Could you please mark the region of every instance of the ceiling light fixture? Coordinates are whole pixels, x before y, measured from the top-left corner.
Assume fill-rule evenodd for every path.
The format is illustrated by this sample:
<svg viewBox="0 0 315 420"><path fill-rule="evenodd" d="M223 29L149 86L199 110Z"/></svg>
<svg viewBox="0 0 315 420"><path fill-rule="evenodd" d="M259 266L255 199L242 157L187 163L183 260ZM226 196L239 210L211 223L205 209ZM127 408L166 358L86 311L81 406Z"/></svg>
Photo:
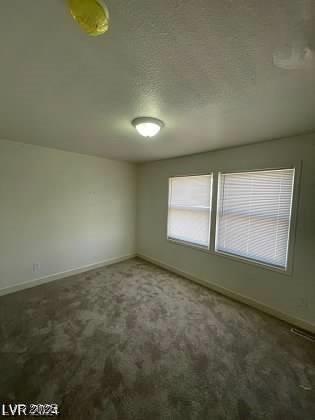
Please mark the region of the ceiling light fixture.
<svg viewBox="0 0 315 420"><path fill-rule="evenodd" d="M147 117L141 117L137 118L132 121L132 125L135 127L139 134L145 137L149 138L154 136L158 134L160 130L164 127L164 123L160 120L155 118Z"/></svg>

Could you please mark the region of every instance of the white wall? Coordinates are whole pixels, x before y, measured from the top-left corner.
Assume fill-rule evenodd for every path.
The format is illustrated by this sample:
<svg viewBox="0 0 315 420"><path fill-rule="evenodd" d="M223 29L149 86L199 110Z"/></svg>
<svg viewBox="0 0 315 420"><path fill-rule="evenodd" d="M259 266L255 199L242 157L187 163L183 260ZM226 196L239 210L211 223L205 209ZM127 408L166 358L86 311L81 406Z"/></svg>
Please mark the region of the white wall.
<svg viewBox="0 0 315 420"><path fill-rule="evenodd" d="M300 320L315 327L315 134L309 135L212 152L143 164L138 167L137 234L137 249L138 253L188 274L204 282L222 287L232 292L256 301L293 319ZM290 276L263 268L205 252L167 241L166 236L168 197L168 176L202 173L219 170L256 169L261 167L270 168L294 163L298 160L302 160L302 172L300 181L298 210L293 272Z"/></svg>
<svg viewBox="0 0 315 420"><path fill-rule="evenodd" d="M93 264L99 263L134 254L135 250L135 204L136 182L135 165L30 145L0 140L0 289L11 287L20 283ZM40 270L33 274L33 263L40 263Z"/></svg>

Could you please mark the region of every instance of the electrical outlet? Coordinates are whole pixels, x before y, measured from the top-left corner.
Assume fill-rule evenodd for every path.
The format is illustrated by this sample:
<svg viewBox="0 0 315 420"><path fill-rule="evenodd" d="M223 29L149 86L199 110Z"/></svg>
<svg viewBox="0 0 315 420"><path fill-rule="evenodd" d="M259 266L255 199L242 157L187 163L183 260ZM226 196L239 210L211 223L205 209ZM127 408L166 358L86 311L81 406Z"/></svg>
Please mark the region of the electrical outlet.
<svg viewBox="0 0 315 420"><path fill-rule="evenodd" d="M33 263L32 270L33 273L36 273L40 271L40 263Z"/></svg>

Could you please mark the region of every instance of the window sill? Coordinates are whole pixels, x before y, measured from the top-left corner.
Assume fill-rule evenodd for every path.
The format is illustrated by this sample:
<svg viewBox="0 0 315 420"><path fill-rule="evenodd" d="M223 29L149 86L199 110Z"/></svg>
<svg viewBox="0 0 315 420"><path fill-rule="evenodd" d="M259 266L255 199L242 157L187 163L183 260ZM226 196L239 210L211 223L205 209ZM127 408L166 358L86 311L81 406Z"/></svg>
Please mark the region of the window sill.
<svg viewBox="0 0 315 420"><path fill-rule="evenodd" d="M209 253L209 247L184 241L182 240L170 238L168 236L167 241L168 241L174 244L179 245L180 245L195 249L208 253Z"/></svg>
<svg viewBox="0 0 315 420"><path fill-rule="evenodd" d="M279 274L290 275L292 274L292 270L288 269L290 268L285 269L265 263L247 258L224 252L215 250L216 251L210 252L214 255L227 258L232 260L236 262L244 263L248 265L251 265L255 267L272 271L279 273Z"/></svg>
<svg viewBox="0 0 315 420"><path fill-rule="evenodd" d="M271 271L288 276L292 276L292 269L288 268L286 270L275 266L269 265L265 263L253 260L227 253L220 251L214 251L209 249L209 247L204 246L171 238L167 238L167 242L168 241L176 245L184 246L192 249L201 251L209 255L217 256L227 258L235 262L243 263L244 264L253 266L257 268Z"/></svg>

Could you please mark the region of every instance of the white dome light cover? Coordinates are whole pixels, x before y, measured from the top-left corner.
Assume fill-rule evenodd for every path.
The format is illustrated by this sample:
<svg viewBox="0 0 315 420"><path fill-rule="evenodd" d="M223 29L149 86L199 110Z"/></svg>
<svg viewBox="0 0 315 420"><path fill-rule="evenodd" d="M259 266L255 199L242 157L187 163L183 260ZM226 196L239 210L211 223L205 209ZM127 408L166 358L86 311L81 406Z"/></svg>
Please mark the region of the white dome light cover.
<svg viewBox="0 0 315 420"><path fill-rule="evenodd" d="M135 127L139 134L143 136L148 138L153 137L164 127L164 123L160 120L155 118L147 117L141 117L137 118L132 121L132 125Z"/></svg>

